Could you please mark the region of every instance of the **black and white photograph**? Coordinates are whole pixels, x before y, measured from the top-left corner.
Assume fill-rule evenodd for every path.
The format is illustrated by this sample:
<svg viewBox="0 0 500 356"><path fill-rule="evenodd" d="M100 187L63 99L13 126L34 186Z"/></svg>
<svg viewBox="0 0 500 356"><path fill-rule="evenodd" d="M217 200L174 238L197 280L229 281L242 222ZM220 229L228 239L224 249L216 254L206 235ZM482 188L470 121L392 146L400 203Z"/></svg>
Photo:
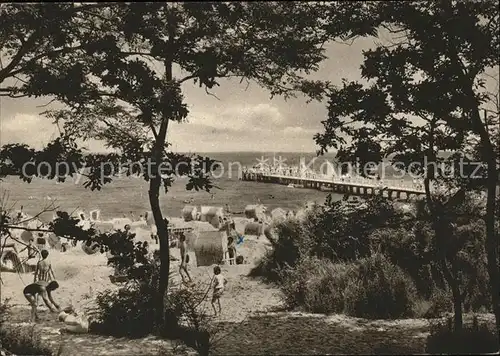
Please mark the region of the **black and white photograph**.
<svg viewBox="0 0 500 356"><path fill-rule="evenodd" d="M1 2L0 11L0 356L333 355L413 355L500 354L500 0L399 1Z"/></svg>

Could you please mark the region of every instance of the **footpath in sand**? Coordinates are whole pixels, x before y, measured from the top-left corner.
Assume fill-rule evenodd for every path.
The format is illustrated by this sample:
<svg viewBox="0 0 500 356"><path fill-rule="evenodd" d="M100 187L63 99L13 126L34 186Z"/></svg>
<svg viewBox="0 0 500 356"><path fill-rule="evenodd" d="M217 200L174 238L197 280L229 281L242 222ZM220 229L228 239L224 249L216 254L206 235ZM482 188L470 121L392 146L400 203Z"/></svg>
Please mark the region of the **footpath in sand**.
<svg viewBox="0 0 500 356"><path fill-rule="evenodd" d="M42 340L50 345L57 352L62 345L61 355L148 355L157 354L161 348L166 354L193 353L193 350L179 348L178 342L149 337L136 340L101 336L89 334L78 335L61 333L60 330L64 325L57 320L57 314L52 314L44 306L39 308L41 321L35 325L35 330L42 331ZM86 255L79 246L64 253L51 250L50 257L60 288L54 292L54 299L63 307L72 305L79 310L84 310L91 304L97 293L109 288L118 288L109 281L109 276L113 271L107 264L106 256L102 254ZM250 269L250 265L223 266L223 273L227 275L229 282L226 293L223 297L224 315L218 320L233 323L242 321L251 312L265 311L279 303L278 291L258 281L245 276ZM12 328L27 328L34 324L28 323L30 308L22 293L25 286L33 281L33 274L2 273L3 284L2 289L2 298L7 298L11 307L7 324ZM212 267L189 268L194 280L202 284L208 284L213 274ZM171 267L178 280L178 262L172 262ZM175 249L171 253L175 256L179 253ZM211 313L212 309L206 309Z"/></svg>
<svg viewBox="0 0 500 356"><path fill-rule="evenodd" d="M222 355L285 354L365 354L402 352L424 353L425 338L430 327L428 320L414 319L390 321L372 321L337 315L329 316L283 311L278 289L248 276L251 265L222 266L222 272L228 280L227 288L221 299L223 313L218 319L220 329L215 337L212 353ZM45 308L41 308L41 322L36 325L36 329L43 331L43 339L57 351L62 344L62 355L156 355L161 348L165 354L194 353L193 349L179 350L177 342L150 337L134 340L86 334L82 335L60 334L59 329L64 325L57 321L57 315L49 313ZM51 251L52 262L60 287L53 296L63 306L71 304L81 310L88 306L99 291L109 288L117 288L108 280L112 270L106 264L106 256L99 254L87 256L77 247L65 253ZM28 327L29 307L22 294L23 286L32 281L32 274L19 275L12 273L2 273L3 280L2 293L3 298L11 298L10 303L13 307L8 321L9 327ZM198 283L208 283L212 275L212 267L190 267L193 279ZM178 269L178 262L173 261L171 267L174 272ZM208 300L206 307L208 312L212 311ZM173 248L174 255L179 253Z"/></svg>
<svg viewBox="0 0 500 356"><path fill-rule="evenodd" d="M138 339L117 338L88 334L75 335L59 332L64 325L57 320L57 314L52 314L44 307L40 307L40 315L41 321L35 325L34 330L41 331L42 341L50 346L57 353L64 356L95 355L157 355L161 348L165 354L181 354L186 353L195 354L193 350L178 347L178 343L153 337ZM83 310L90 305L97 293L108 288L116 288L108 279L113 270L106 265L107 261L105 255L99 254L89 256L83 253L82 249L78 247L63 253L50 251L50 257L60 288L54 292L54 298L62 307L73 305L79 310ZM9 313L7 327L15 329L25 329L34 325L29 323L30 308L22 293L25 285L33 281L32 274L3 273L2 297L10 299L9 303L12 307Z"/></svg>

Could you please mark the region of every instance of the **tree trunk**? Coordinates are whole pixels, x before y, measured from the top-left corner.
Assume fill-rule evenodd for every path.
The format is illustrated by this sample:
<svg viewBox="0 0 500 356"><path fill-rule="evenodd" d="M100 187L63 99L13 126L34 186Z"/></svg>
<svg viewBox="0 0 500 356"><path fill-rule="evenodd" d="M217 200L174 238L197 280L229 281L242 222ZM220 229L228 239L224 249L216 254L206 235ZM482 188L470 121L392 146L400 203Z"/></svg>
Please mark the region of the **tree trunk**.
<svg viewBox="0 0 500 356"><path fill-rule="evenodd" d="M427 166L424 181L424 185L427 205L429 209L436 241L438 265L439 265L446 281L452 290L454 313L454 326L455 330L461 330L463 325L462 297L456 274L456 268L454 268L455 272L455 277L451 272L447 264L446 244L439 240L446 235L444 234L453 233L437 219L439 211L437 211L430 191L430 180L434 178L434 171L430 171ZM431 164L437 159L433 148L434 144L434 129L435 125L432 121L429 135L430 143L429 141L428 157Z"/></svg>
<svg viewBox="0 0 500 356"><path fill-rule="evenodd" d="M461 330L463 325L462 308L462 298L458 284L456 280L447 282L449 283L451 282L451 286L453 298L454 314L454 330L457 331Z"/></svg>
<svg viewBox="0 0 500 356"><path fill-rule="evenodd" d="M498 256L500 243L499 238L495 230L496 193L498 181L498 171L496 162L497 158L497 153L491 141L487 128L481 119L479 112L476 107L476 110L472 110L472 119L477 130L477 132L480 136L484 151L482 152L482 156L486 158L487 168L487 200L485 220L486 226L486 233L485 248L487 255L487 265L492 302L492 307L495 317L497 332L499 339L500 337L500 269Z"/></svg>
<svg viewBox="0 0 500 356"><path fill-rule="evenodd" d="M170 268L170 263L169 240L167 226L163 218L159 201L159 193L161 185L161 177L158 175L150 180L149 198L150 204L154 218L159 240L160 262L160 273L157 300L158 322L161 324L164 318L164 300L168 287Z"/></svg>
<svg viewBox="0 0 500 356"><path fill-rule="evenodd" d="M498 259L498 250L500 245L495 228L496 185L498 184L498 170L496 162L498 153L493 146L488 129L486 117L484 122L482 121L479 109L477 97L474 91L474 79L479 72L472 73L465 67L460 59L456 50L457 46L453 43L454 38L451 36L452 44L450 54L455 66L461 69L460 77L464 93L463 107L470 116L470 130L479 135L483 149L482 156L486 159L488 176L487 179L487 210L485 218L486 228L486 234L485 249L487 252L487 265L492 302L492 306L495 318L498 337L500 338L500 262ZM452 2L448 1L443 3L445 9L452 15Z"/></svg>
<svg viewBox="0 0 500 356"><path fill-rule="evenodd" d="M495 211L496 197L497 175L496 160L490 160L488 163L487 198L487 208L485 220L486 222L486 238L485 245L487 253L487 265L490 283L490 287L492 300L492 306L495 317L498 337L500 338L500 274L498 256L499 243L498 238L499 238L495 230Z"/></svg>
<svg viewBox="0 0 500 356"><path fill-rule="evenodd" d="M149 199L157 230L159 240L160 260L160 273L157 297L158 319L159 325L164 322L165 312L164 304L169 282L170 266L169 236L168 235L167 224L163 218L160 205L159 198L160 190L162 183L161 173L160 168L164 158L164 151L167 135L169 121L169 117L164 117L161 123L159 131L155 138L155 142L152 153L151 168L152 177L150 177ZM172 62L165 61L165 78L168 82L172 80Z"/></svg>

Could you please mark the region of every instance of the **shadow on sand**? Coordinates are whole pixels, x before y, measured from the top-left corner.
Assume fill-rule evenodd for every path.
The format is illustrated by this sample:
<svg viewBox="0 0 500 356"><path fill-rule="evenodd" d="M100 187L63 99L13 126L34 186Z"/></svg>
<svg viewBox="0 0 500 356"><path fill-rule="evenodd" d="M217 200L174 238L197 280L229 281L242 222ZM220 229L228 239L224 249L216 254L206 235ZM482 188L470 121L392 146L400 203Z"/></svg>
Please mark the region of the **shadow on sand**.
<svg viewBox="0 0 500 356"><path fill-rule="evenodd" d="M344 324L341 319L334 321L328 318L312 316L292 316L281 313L273 315L265 315L252 317L241 323L223 323L223 330L212 347L211 353L215 355L284 354L301 354L305 355L326 354L419 354L425 353L425 333L429 329L424 326L405 327L396 325L383 328L362 321L351 325Z"/></svg>

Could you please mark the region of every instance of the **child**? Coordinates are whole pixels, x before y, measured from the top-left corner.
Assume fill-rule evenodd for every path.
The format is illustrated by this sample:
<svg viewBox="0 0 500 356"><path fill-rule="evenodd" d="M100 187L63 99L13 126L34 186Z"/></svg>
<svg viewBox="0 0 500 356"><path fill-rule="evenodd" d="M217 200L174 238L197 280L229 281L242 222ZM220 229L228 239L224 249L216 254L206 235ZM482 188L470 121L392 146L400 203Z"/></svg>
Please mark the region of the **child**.
<svg viewBox="0 0 500 356"><path fill-rule="evenodd" d="M224 289L224 288L227 283L227 281L221 273L221 270L219 266L215 266L214 268L213 287L214 288L212 300L212 306L214 310L215 316L217 316L217 311L215 306L215 302L217 301L219 310L219 316L221 312L220 296L221 297L222 296Z"/></svg>
<svg viewBox="0 0 500 356"><path fill-rule="evenodd" d="M49 282L49 281L57 279L56 278L52 268L50 261L48 260L49 252L45 249L41 251L41 256L42 258L37 264L34 277L34 282L41 281Z"/></svg>
<svg viewBox="0 0 500 356"><path fill-rule="evenodd" d="M228 238L227 250L229 257L229 264L231 265L235 264L236 252L236 243L234 235L232 234L233 235L229 235Z"/></svg>
<svg viewBox="0 0 500 356"><path fill-rule="evenodd" d="M182 272L184 271L187 276L189 280L189 283L192 283L192 280L187 268L187 265L189 261L189 256L187 252L187 244L185 235L181 232L179 237L180 247L181 263L180 265L179 272L183 282L186 283L185 278Z"/></svg>
<svg viewBox="0 0 500 356"><path fill-rule="evenodd" d="M28 301L32 307L31 318L31 322L38 321L37 306L38 296L41 296L46 305L52 313L60 310L59 304L55 303L52 297L51 292L55 290L59 287L58 283L56 281L52 281L48 283L44 281L39 281L34 283L30 284L24 288L23 293L25 297ZM53 305L55 309L51 306Z"/></svg>

